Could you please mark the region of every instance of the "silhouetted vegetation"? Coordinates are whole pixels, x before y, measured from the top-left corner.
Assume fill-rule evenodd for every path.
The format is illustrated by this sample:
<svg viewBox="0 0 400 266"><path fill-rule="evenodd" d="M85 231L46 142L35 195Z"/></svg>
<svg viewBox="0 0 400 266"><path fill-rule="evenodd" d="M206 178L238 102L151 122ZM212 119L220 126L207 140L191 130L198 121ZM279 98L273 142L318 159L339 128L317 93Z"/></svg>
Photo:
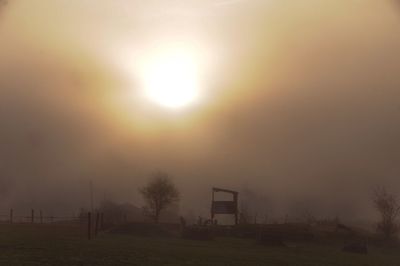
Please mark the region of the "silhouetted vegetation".
<svg viewBox="0 0 400 266"><path fill-rule="evenodd" d="M109 200L101 202L99 210L100 212L104 213L105 219L106 224L116 225L129 222L136 221L140 221L142 222L146 220L146 218L143 214L140 208L128 203L120 204Z"/></svg>
<svg viewBox="0 0 400 266"><path fill-rule="evenodd" d="M391 194L385 188L381 187L375 189L374 194L373 201L376 208L380 215L380 220L377 224L377 231L383 234L387 240L392 239L396 236L400 229L399 224L397 220L400 214L400 205L395 195Z"/></svg>
<svg viewBox="0 0 400 266"><path fill-rule="evenodd" d="M182 237L186 239L197 240L213 240L214 238L214 233L211 227L207 226L192 225L182 229Z"/></svg>
<svg viewBox="0 0 400 266"><path fill-rule="evenodd" d="M348 244L343 247L342 251L352 253L367 254L368 252L368 248L366 243L364 242L356 242Z"/></svg>
<svg viewBox="0 0 400 266"><path fill-rule="evenodd" d="M173 204L179 201L179 192L168 174L164 172L157 172L153 174L152 178L147 185L139 190L143 197L147 205L144 208L145 214L152 218L158 224L161 212Z"/></svg>
<svg viewBox="0 0 400 266"><path fill-rule="evenodd" d="M119 234L139 236L148 237L168 237L177 236L179 231L179 226L172 224L162 224L158 223L158 224L141 222L131 223L122 224L114 228L109 232Z"/></svg>

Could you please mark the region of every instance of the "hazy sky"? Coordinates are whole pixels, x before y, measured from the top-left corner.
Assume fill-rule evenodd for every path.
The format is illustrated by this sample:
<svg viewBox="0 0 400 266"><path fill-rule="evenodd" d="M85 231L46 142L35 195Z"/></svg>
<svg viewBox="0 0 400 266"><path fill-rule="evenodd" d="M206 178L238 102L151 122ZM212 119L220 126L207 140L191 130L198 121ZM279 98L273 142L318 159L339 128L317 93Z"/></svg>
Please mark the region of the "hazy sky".
<svg viewBox="0 0 400 266"><path fill-rule="evenodd" d="M198 212L208 212L210 187L219 186L240 190L247 187L287 208L318 200L318 209L328 210L326 216L358 208L362 214L368 210L370 188L377 184L385 184L395 192L400 192L400 74L400 13L393 1L373 0L194 0L190 1L82 0L10 0L0 13L0 172L3 210L15 206L55 209L88 206L88 180L94 179L97 197L141 203L136 189L144 184L149 174L157 168L172 174L183 195L182 209L198 208ZM195 52L201 66L202 100L195 105L178 110L169 110L141 98L138 82L140 63L159 50L176 44Z"/></svg>

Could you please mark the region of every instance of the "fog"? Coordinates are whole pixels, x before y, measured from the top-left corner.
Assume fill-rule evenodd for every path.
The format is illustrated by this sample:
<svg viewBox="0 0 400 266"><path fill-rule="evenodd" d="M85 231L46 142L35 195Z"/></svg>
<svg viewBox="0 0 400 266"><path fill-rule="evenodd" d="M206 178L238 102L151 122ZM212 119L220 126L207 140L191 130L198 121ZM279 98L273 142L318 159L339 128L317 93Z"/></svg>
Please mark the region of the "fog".
<svg viewBox="0 0 400 266"><path fill-rule="evenodd" d="M0 144L1 212L6 213L9 208L24 209L38 208L55 213L72 212L89 204L89 182L93 179L96 203L106 199L142 205L137 188L144 185L152 171L159 169L171 174L182 193L180 210L206 216L209 212L211 187L218 186L256 194L254 206L279 218L300 208L309 209L322 217L340 216L349 220L370 219L374 213L370 199L371 188L382 184L395 193L400 193L400 122L400 13L394 2L373 0L243 1L122 1L79 1L59 0L25 1L10 1L0 11ZM212 58L205 74L204 102L181 112L168 111L143 101L132 92L137 91L136 75L130 64L150 46L175 39L201 47L205 57Z"/></svg>

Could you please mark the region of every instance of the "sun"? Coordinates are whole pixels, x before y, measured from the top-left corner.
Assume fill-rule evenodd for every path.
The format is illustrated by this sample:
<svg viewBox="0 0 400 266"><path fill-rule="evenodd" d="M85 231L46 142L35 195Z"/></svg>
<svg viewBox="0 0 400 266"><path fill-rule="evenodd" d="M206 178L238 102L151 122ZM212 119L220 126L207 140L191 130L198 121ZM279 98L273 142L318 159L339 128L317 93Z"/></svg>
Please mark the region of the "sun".
<svg viewBox="0 0 400 266"><path fill-rule="evenodd" d="M198 66L193 55L183 50L178 50L176 51L170 51L155 55L151 59L147 60L142 72L142 85L146 98L164 107L175 109L180 108L194 104L199 98L200 86Z"/></svg>

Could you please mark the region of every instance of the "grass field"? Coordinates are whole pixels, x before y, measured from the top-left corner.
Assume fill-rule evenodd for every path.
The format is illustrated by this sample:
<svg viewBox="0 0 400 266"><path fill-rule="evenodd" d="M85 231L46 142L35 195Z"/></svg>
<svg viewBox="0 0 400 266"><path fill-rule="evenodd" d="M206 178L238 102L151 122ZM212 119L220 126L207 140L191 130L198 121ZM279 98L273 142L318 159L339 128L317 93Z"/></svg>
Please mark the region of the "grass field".
<svg viewBox="0 0 400 266"><path fill-rule="evenodd" d="M128 235L105 233L100 234L95 240L89 241L85 239L85 230L77 226L59 225L0 225L0 265L8 266L25 265L52 265L56 266L95 265L105 265L109 266L128 265L228 265L342 265L400 265L400 250L393 249L387 250L375 248L371 248L369 255L363 255L344 253L340 251L340 245L320 245L309 243L298 243L286 248L261 246L250 240L227 238L219 238L213 241L206 242L186 240L175 238L140 237Z"/></svg>

